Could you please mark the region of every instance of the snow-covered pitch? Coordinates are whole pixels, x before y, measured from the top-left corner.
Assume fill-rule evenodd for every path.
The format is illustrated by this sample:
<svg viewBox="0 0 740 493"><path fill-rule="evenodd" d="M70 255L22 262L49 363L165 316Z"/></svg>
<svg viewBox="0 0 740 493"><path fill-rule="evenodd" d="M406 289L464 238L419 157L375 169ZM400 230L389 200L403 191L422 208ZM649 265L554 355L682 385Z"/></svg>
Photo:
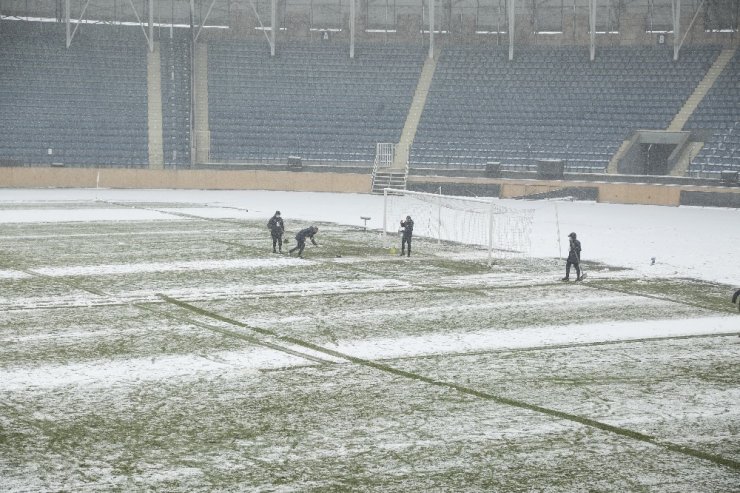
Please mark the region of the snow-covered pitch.
<svg viewBox="0 0 740 493"><path fill-rule="evenodd" d="M4 491L655 491L732 491L740 482L740 375L739 315L729 300L740 282L736 250L740 243L739 210L622 206L590 203L501 201L506 207L534 209L532 258L499 259L489 268L485 249L415 238L412 258L399 258L400 237L381 235L383 197L367 195L234 191L0 190L0 483ZM266 221L277 209L285 219L288 239L305 226L319 224L318 247L307 244L304 259L272 254ZM581 238L588 279L582 283L561 283L567 234L573 230Z"/></svg>

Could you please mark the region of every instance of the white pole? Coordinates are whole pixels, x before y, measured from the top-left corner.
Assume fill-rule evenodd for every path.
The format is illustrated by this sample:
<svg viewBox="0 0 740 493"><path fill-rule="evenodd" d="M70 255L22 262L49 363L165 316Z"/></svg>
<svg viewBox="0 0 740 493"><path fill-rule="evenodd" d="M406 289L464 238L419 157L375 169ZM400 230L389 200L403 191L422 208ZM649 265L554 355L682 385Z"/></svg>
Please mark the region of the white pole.
<svg viewBox="0 0 740 493"><path fill-rule="evenodd" d="M148 47L151 54L154 50L154 42L153 38L154 26L153 27L154 19L154 0L149 0L149 32Z"/></svg>
<svg viewBox="0 0 740 493"><path fill-rule="evenodd" d="M557 202L554 202L555 213L556 223L557 238L558 244L558 256L562 259L561 241L560 238L559 217L558 213Z"/></svg>
<svg viewBox="0 0 740 493"><path fill-rule="evenodd" d="M66 48L69 48L71 43L70 20L70 0L65 0L65 13L66 35Z"/></svg>
<svg viewBox="0 0 740 493"><path fill-rule="evenodd" d="M491 200L489 210L489 230L488 253L488 265L490 269L492 262L492 250L494 231L494 219L493 221L494 213L494 202L495 201Z"/></svg>
<svg viewBox="0 0 740 493"><path fill-rule="evenodd" d="M388 193L388 189L384 187L383 194L384 192L383 214L383 230L382 234L384 238L386 236L387 224L387 207Z"/></svg>
<svg viewBox="0 0 740 493"><path fill-rule="evenodd" d="M438 238L437 243L440 244L441 242L442 221L441 217L442 203L442 188L440 185L439 190L439 196L440 198L438 206Z"/></svg>
<svg viewBox="0 0 740 493"><path fill-rule="evenodd" d="M271 52L271 56L273 57L275 56L275 52L276 36L278 28L277 21L277 4L276 0L272 0L271 5L271 31L270 35L271 39L270 45Z"/></svg>
<svg viewBox="0 0 740 493"><path fill-rule="evenodd" d="M673 25L674 35L674 53L673 60L677 61L679 57L679 52L681 44L680 37L680 18L681 0L673 0L672 3Z"/></svg>
<svg viewBox="0 0 740 493"><path fill-rule="evenodd" d="M589 14L590 34L590 60L593 61L595 60L595 45L596 23L596 8L597 10L596 0L590 0L589 4L590 10Z"/></svg>
<svg viewBox="0 0 740 493"><path fill-rule="evenodd" d="M513 60L514 56L515 22L515 18L516 0L509 0L509 16L508 20L509 40L509 61Z"/></svg>
<svg viewBox="0 0 740 493"><path fill-rule="evenodd" d="M435 19L434 17L435 13L434 9L435 5L435 0L429 0L429 27L430 31L429 42L429 49L428 58L434 58L434 31Z"/></svg>
<svg viewBox="0 0 740 493"><path fill-rule="evenodd" d="M355 37L356 19L355 21L356 13L356 8L355 4L356 0L350 0L350 59L354 58L355 46Z"/></svg>

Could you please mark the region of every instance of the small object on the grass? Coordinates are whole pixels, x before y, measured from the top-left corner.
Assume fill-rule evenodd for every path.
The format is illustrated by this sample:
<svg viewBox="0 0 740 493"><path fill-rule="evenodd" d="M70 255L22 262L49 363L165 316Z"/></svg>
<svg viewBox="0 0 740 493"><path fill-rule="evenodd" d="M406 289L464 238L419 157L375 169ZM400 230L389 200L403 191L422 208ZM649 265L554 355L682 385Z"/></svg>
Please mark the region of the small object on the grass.
<svg viewBox="0 0 740 493"><path fill-rule="evenodd" d="M364 229L366 232L367 228L367 221L371 219L371 217L365 216L361 216L360 219L364 221Z"/></svg>

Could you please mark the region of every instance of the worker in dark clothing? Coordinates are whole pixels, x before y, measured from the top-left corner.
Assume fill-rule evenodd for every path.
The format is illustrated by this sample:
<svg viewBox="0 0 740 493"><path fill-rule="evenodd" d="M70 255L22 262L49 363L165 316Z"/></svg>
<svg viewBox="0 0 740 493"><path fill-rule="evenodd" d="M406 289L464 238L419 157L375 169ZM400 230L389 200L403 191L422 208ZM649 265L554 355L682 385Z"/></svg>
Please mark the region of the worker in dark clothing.
<svg viewBox="0 0 740 493"><path fill-rule="evenodd" d="M302 258L302 254L305 247L306 239L309 238L314 246L318 246L314 239L314 235L318 232L319 228L315 226L311 226L298 232L295 238L298 244L288 252L291 254L298 249L298 256Z"/></svg>
<svg viewBox="0 0 740 493"><path fill-rule="evenodd" d="M576 233L573 232L568 235L570 244L569 248L569 252L566 264L566 275L561 281L568 281L571 266L574 266L576 270L577 276L576 280L579 281L582 279L580 265L581 244L577 237Z"/></svg>
<svg viewBox="0 0 740 493"><path fill-rule="evenodd" d="M284 233L284 224L280 211L276 211L274 215L270 219L267 224L267 228L271 231L273 253L282 253L282 245L283 241L282 237ZM277 245L278 251L275 250Z"/></svg>
<svg viewBox="0 0 740 493"><path fill-rule="evenodd" d="M407 216L405 220L401 221L400 224L402 231L402 245L401 256L403 256L406 251L407 246L407 256L411 256L411 243L413 232L414 223L411 216Z"/></svg>

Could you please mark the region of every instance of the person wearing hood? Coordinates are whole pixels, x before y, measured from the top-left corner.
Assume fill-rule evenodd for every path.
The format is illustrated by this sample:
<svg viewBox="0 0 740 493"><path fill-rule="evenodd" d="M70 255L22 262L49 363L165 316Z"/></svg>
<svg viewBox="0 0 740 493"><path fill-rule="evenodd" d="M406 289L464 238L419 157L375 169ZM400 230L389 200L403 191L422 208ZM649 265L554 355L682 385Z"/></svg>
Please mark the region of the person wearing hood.
<svg viewBox="0 0 740 493"><path fill-rule="evenodd" d="M282 253L282 249L284 229L284 224L280 211L276 211L274 215L270 219L267 224L267 228L271 231L273 253ZM276 252L276 246L278 249Z"/></svg>
<svg viewBox="0 0 740 493"><path fill-rule="evenodd" d="M561 281L569 281L569 277L571 266L575 267L577 276L576 281L582 280L580 264L581 244L577 237L576 233L573 232L568 235L569 239L569 252L566 264L566 275Z"/></svg>
<svg viewBox="0 0 740 493"><path fill-rule="evenodd" d="M413 233L414 223L411 216L406 216L406 219L401 221L400 224L402 230L401 255L402 257L406 252L406 246L407 248L407 256L410 257L411 253L411 241Z"/></svg>
<svg viewBox="0 0 740 493"><path fill-rule="evenodd" d="M303 250L304 250L307 238L311 240L311 241L314 246L319 246L315 241L314 236L318 232L319 228L315 226L311 226L302 230L297 233L295 238L298 244L288 252L291 254L298 249L298 257L302 257Z"/></svg>

